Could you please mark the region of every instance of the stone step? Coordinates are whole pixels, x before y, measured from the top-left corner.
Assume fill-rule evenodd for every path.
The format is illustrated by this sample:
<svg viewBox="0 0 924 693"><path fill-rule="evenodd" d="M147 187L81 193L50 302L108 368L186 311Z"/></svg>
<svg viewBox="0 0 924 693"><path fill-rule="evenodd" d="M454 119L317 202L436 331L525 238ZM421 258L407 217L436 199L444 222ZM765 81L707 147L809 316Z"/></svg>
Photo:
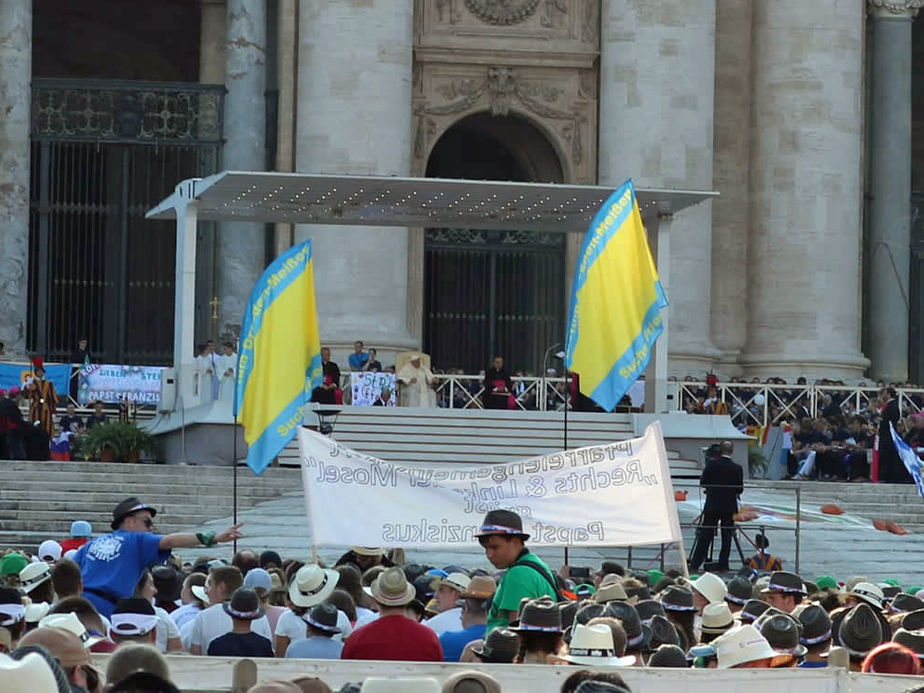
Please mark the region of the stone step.
<svg viewBox="0 0 924 693"><path fill-rule="evenodd" d="M95 485L91 482L55 482L38 486L30 486L23 488L0 488L0 504L13 503L37 503L43 506L49 500L77 500L83 504L92 503L103 503L110 509L128 495L125 486L107 485ZM174 492L153 490L144 492L142 500L150 505L184 503L196 504L201 502L210 503L232 499L232 489L217 485L207 487L185 486ZM274 498L288 492L297 492L301 490L301 485L286 489L248 488L239 485L237 497L258 500Z"/></svg>

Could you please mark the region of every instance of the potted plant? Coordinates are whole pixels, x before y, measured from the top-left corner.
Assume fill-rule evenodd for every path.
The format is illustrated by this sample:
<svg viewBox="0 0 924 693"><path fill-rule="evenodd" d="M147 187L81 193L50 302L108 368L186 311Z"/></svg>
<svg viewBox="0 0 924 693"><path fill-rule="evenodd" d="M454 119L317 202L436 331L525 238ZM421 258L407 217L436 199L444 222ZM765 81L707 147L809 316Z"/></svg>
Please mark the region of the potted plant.
<svg viewBox="0 0 924 693"><path fill-rule="evenodd" d="M82 435L80 442L80 449L87 458L94 458L104 462L118 461L137 462L143 452L156 453L156 448L153 437L147 432L128 422L113 421L98 424Z"/></svg>

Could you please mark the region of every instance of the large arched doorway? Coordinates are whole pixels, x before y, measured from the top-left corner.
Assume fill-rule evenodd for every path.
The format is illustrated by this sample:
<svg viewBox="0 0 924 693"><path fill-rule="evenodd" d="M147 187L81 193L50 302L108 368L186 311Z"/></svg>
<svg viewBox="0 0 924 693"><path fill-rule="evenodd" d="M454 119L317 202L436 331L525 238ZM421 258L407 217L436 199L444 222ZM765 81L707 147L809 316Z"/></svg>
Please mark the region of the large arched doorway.
<svg viewBox="0 0 924 693"><path fill-rule="evenodd" d="M565 314L565 236L560 234L451 228L426 229L423 334L424 347L439 368L459 368L472 373L484 368L494 354L503 355L510 370L538 373L547 349L563 338ZM515 181L564 182L560 160L547 138L530 122L515 116L493 116L486 113L469 116L449 128L436 143L427 162L427 177Z"/></svg>

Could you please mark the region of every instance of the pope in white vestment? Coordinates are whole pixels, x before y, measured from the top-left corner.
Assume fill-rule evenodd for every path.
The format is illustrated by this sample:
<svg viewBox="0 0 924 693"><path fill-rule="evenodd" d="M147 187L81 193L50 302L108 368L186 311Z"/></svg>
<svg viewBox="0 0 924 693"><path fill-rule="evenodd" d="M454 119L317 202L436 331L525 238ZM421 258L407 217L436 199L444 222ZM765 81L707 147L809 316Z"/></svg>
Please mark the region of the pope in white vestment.
<svg viewBox="0 0 924 693"><path fill-rule="evenodd" d="M417 407L436 407L436 394L433 389L434 376L429 368L422 366L420 356L413 354L409 363L402 367L397 374L397 379L401 386L400 391L400 406Z"/></svg>

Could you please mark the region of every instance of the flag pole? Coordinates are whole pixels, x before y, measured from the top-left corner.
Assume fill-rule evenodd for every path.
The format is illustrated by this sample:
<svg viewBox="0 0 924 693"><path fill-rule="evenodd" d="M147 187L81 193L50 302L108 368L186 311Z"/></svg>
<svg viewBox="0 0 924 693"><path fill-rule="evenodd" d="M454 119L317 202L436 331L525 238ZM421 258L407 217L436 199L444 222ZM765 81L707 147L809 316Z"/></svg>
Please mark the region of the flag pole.
<svg viewBox="0 0 924 693"><path fill-rule="evenodd" d="M232 501L233 513L232 525L238 525L238 514L237 510L238 502L238 468L237 435L237 416L235 411L233 418L233 425L232 429L233 435L232 451L233 477L233 497ZM234 555L237 553L237 539L235 538L232 546Z"/></svg>
<svg viewBox="0 0 924 693"><path fill-rule="evenodd" d="M568 367L564 364L565 384L565 396L564 407L563 430L563 450L567 452L568 446L568 410L572 392L571 389L571 380ZM569 560L569 547L566 545L564 549L564 555L565 565L570 565Z"/></svg>

